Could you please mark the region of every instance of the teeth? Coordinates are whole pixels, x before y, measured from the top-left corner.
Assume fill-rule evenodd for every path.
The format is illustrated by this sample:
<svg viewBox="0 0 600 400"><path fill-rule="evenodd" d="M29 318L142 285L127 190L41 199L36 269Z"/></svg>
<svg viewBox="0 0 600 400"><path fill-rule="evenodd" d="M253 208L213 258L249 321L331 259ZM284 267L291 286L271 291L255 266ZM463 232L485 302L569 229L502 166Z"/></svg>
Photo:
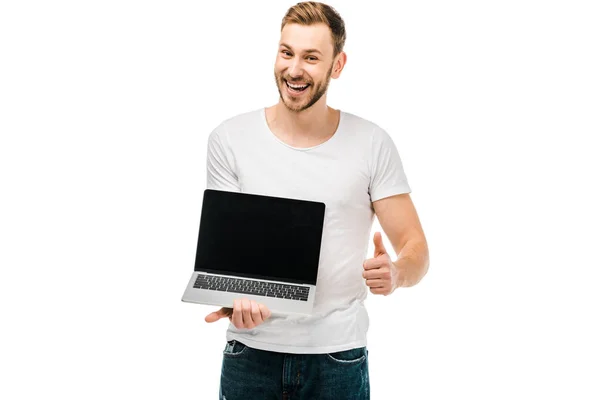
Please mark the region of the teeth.
<svg viewBox="0 0 600 400"><path fill-rule="evenodd" d="M309 85L295 85L291 84L288 82L285 83L289 84L287 85L295 89L302 89L308 86Z"/></svg>

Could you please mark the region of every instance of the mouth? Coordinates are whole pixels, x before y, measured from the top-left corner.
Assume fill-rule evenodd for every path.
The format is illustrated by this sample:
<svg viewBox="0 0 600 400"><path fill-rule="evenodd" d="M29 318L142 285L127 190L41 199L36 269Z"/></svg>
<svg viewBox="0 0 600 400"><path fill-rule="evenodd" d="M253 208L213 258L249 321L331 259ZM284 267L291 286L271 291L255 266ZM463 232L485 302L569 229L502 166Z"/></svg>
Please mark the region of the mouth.
<svg viewBox="0 0 600 400"><path fill-rule="evenodd" d="M293 95L297 95L302 93L306 91L306 89L311 85L306 83L302 84L291 84L284 80L285 83L288 89L288 92L292 94Z"/></svg>

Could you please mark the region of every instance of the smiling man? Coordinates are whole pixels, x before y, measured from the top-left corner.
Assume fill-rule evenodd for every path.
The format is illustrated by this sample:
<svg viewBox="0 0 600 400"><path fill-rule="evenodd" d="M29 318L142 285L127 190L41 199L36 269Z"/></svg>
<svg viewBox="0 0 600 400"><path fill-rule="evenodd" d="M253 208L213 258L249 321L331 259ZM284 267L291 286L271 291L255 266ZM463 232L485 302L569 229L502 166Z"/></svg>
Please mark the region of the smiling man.
<svg viewBox="0 0 600 400"><path fill-rule="evenodd" d="M219 398L228 400L269 399L370 399L367 341L369 318L364 303L368 293L387 296L397 288L413 286L426 274L429 264L427 243L417 214L409 194L410 190L397 149L389 134L376 124L356 115L329 107L326 102L328 85L331 78L338 79L347 61L344 45L346 36L344 22L334 9L322 3L304 2L291 7L282 20L280 40L275 61L274 76L280 97L277 104L235 116L218 125L209 136L207 158L207 188L318 201L327 204L313 313L309 316L272 316L268 307L242 297L235 301L232 308L222 308L206 316L206 322L214 322L222 318L230 319L223 356ZM378 231L373 238L376 253L367 258L369 234L376 215L396 254L388 254Z"/></svg>

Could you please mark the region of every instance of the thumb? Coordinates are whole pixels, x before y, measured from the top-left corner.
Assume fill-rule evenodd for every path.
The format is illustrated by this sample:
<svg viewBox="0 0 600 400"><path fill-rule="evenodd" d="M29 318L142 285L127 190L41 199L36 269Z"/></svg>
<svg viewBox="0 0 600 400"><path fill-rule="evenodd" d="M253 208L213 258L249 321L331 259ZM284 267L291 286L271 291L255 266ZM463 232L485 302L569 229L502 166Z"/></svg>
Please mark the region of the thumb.
<svg viewBox="0 0 600 400"><path fill-rule="evenodd" d="M229 317L229 315L226 311L226 308L222 308L218 310L209 314L205 317L205 321L209 323L211 323L219 320L222 318Z"/></svg>
<svg viewBox="0 0 600 400"><path fill-rule="evenodd" d="M383 243L382 236L380 232L375 232L373 241L375 246L374 252L374 256L375 258L383 254L387 254L385 247Z"/></svg>

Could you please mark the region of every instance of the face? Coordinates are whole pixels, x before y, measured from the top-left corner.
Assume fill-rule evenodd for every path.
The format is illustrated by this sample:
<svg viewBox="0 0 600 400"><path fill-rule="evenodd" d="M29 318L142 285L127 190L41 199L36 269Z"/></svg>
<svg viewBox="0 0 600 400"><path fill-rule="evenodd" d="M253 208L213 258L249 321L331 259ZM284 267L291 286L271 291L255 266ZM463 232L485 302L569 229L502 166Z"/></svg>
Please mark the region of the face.
<svg viewBox="0 0 600 400"><path fill-rule="evenodd" d="M329 27L324 24L318 24L307 26L296 24L287 24L282 31L275 66L275 78L281 100L288 109L295 112L300 112L312 106L326 93L335 63L333 56L333 43ZM334 78L339 77L339 71L336 71ZM298 89L289 88L290 84Z"/></svg>

